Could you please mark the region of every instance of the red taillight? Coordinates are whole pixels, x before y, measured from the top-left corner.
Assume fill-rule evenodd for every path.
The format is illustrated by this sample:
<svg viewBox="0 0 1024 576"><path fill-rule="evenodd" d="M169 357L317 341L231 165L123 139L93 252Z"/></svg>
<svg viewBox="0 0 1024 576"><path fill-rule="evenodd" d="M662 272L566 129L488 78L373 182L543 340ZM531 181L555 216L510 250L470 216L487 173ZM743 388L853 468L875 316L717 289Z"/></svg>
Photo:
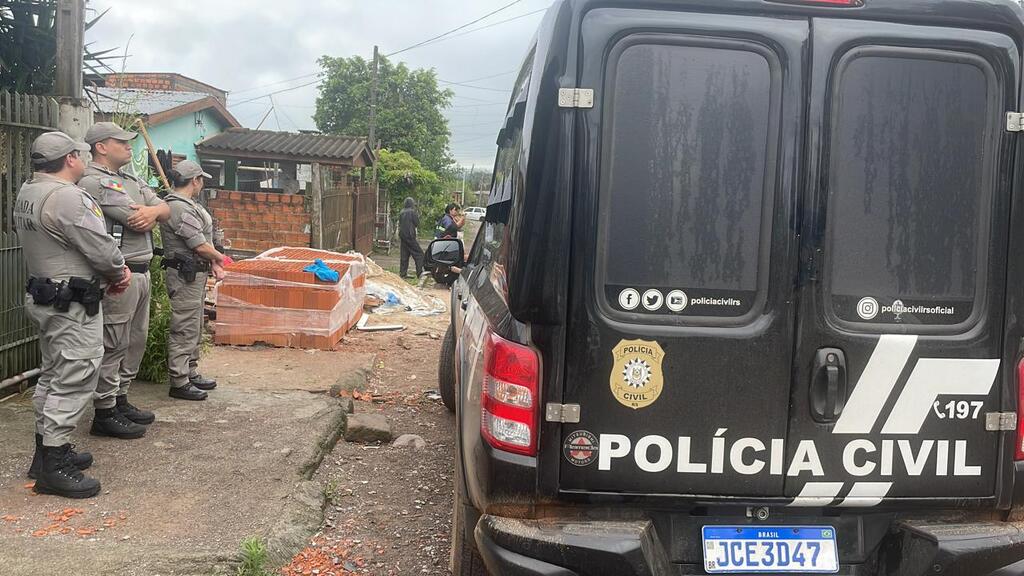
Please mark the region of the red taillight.
<svg viewBox="0 0 1024 576"><path fill-rule="evenodd" d="M485 371L482 390L482 406L481 433L490 445L501 450L532 456L536 455L538 420L540 365L538 354L531 348L506 340L488 331L484 351L484 365Z"/></svg>
<svg viewBox="0 0 1024 576"><path fill-rule="evenodd" d="M794 4L799 5L822 5L838 7L859 7L864 5L864 0L765 0L774 3Z"/></svg>
<svg viewBox="0 0 1024 576"><path fill-rule="evenodd" d="M1020 461L1024 461L1024 420L1021 419L1024 417L1024 357L1017 363L1017 375L1018 397L1017 411L1018 417L1015 454L1015 460Z"/></svg>

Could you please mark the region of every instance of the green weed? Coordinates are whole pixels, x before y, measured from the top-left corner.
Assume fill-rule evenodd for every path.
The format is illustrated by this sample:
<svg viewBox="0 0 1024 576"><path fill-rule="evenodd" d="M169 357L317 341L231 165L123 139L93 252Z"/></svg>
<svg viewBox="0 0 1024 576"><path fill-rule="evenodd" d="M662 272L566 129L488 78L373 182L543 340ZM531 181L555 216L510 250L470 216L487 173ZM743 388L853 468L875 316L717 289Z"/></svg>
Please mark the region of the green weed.
<svg viewBox="0 0 1024 576"><path fill-rule="evenodd" d="M268 553L265 545L261 539L257 537L249 537L242 542L240 548L240 553L242 564L237 568L236 576L272 576L272 572L267 569L266 565L268 561Z"/></svg>

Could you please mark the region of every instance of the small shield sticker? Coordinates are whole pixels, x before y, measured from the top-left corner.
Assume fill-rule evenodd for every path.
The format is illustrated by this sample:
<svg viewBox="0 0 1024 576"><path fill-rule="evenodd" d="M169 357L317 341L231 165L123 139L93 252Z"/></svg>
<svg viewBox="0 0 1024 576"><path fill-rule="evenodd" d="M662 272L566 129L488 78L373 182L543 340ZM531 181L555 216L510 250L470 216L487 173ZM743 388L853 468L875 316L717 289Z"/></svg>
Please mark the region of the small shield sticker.
<svg viewBox="0 0 1024 576"><path fill-rule="evenodd" d="M625 406L635 410L649 406L657 400L663 390L664 382L662 366L664 352L658 343L641 340L624 340L612 349L613 366L610 376L610 389L616 400Z"/></svg>

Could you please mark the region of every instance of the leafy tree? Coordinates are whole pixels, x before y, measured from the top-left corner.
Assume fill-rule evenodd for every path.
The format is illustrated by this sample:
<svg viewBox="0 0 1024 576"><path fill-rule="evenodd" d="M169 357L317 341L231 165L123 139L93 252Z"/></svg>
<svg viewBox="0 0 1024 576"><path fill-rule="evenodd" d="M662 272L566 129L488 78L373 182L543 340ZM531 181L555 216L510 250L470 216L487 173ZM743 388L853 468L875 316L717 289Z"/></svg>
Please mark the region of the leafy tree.
<svg viewBox="0 0 1024 576"><path fill-rule="evenodd" d="M53 91L56 72L56 0L0 0L0 89L32 94L47 94ZM89 71L99 74L105 70L112 71L106 61L124 58L110 54L116 49L109 49L96 52L92 51L90 43L84 47L83 64ZM85 24L85 30L89 29L107 13L108 9Z"/></svg>
<svg viewBox="0 0 1024 576"><path fill-rule="evenodd" d="M421 221L421 231L430 228L434 220L442 214L444 206L449 201L441 178L434 172L422 166L420 162L404 151L390 151L382 148L377 166L378 178L381 188L390 194L390 208L394 216L402 209L405 198L410 197L416 199Z"/></svg>
<svg viewBox="0 0 1024 576"><path fill-rule="evenodd" d="M450 131L442 111L450 106L453 91L440 88L434 71L421 69L410 70L403 62L396 65L381 56L378 73L377 138L383 148L407 152L429 170L444 176L448 174L454 162L449 149ZM340 58L325 56L318 61L324 72L314 118L320 132L368 137L373 64L360 57Z"/></svg>

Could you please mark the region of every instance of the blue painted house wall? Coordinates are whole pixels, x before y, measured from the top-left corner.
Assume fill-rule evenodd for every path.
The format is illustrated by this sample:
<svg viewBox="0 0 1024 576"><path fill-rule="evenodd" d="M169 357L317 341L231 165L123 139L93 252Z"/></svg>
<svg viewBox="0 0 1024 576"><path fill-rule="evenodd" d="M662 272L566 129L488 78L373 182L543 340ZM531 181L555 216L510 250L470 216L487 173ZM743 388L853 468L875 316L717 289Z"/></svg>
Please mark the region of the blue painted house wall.
<svg viewBox="0 0 1024 576"><path fill-rule="evenodd" d="M227 126L216 114L209 110L201 111L185 115L155 126L146 126L155 148L159 150L170 150L175 154L181 154L194 161L199 161L195 148L195 144L208 136L222 132ZM133 143L134 150L137 158L144 158L146 153L145 141L141 138L137 138Z"/></svg>

